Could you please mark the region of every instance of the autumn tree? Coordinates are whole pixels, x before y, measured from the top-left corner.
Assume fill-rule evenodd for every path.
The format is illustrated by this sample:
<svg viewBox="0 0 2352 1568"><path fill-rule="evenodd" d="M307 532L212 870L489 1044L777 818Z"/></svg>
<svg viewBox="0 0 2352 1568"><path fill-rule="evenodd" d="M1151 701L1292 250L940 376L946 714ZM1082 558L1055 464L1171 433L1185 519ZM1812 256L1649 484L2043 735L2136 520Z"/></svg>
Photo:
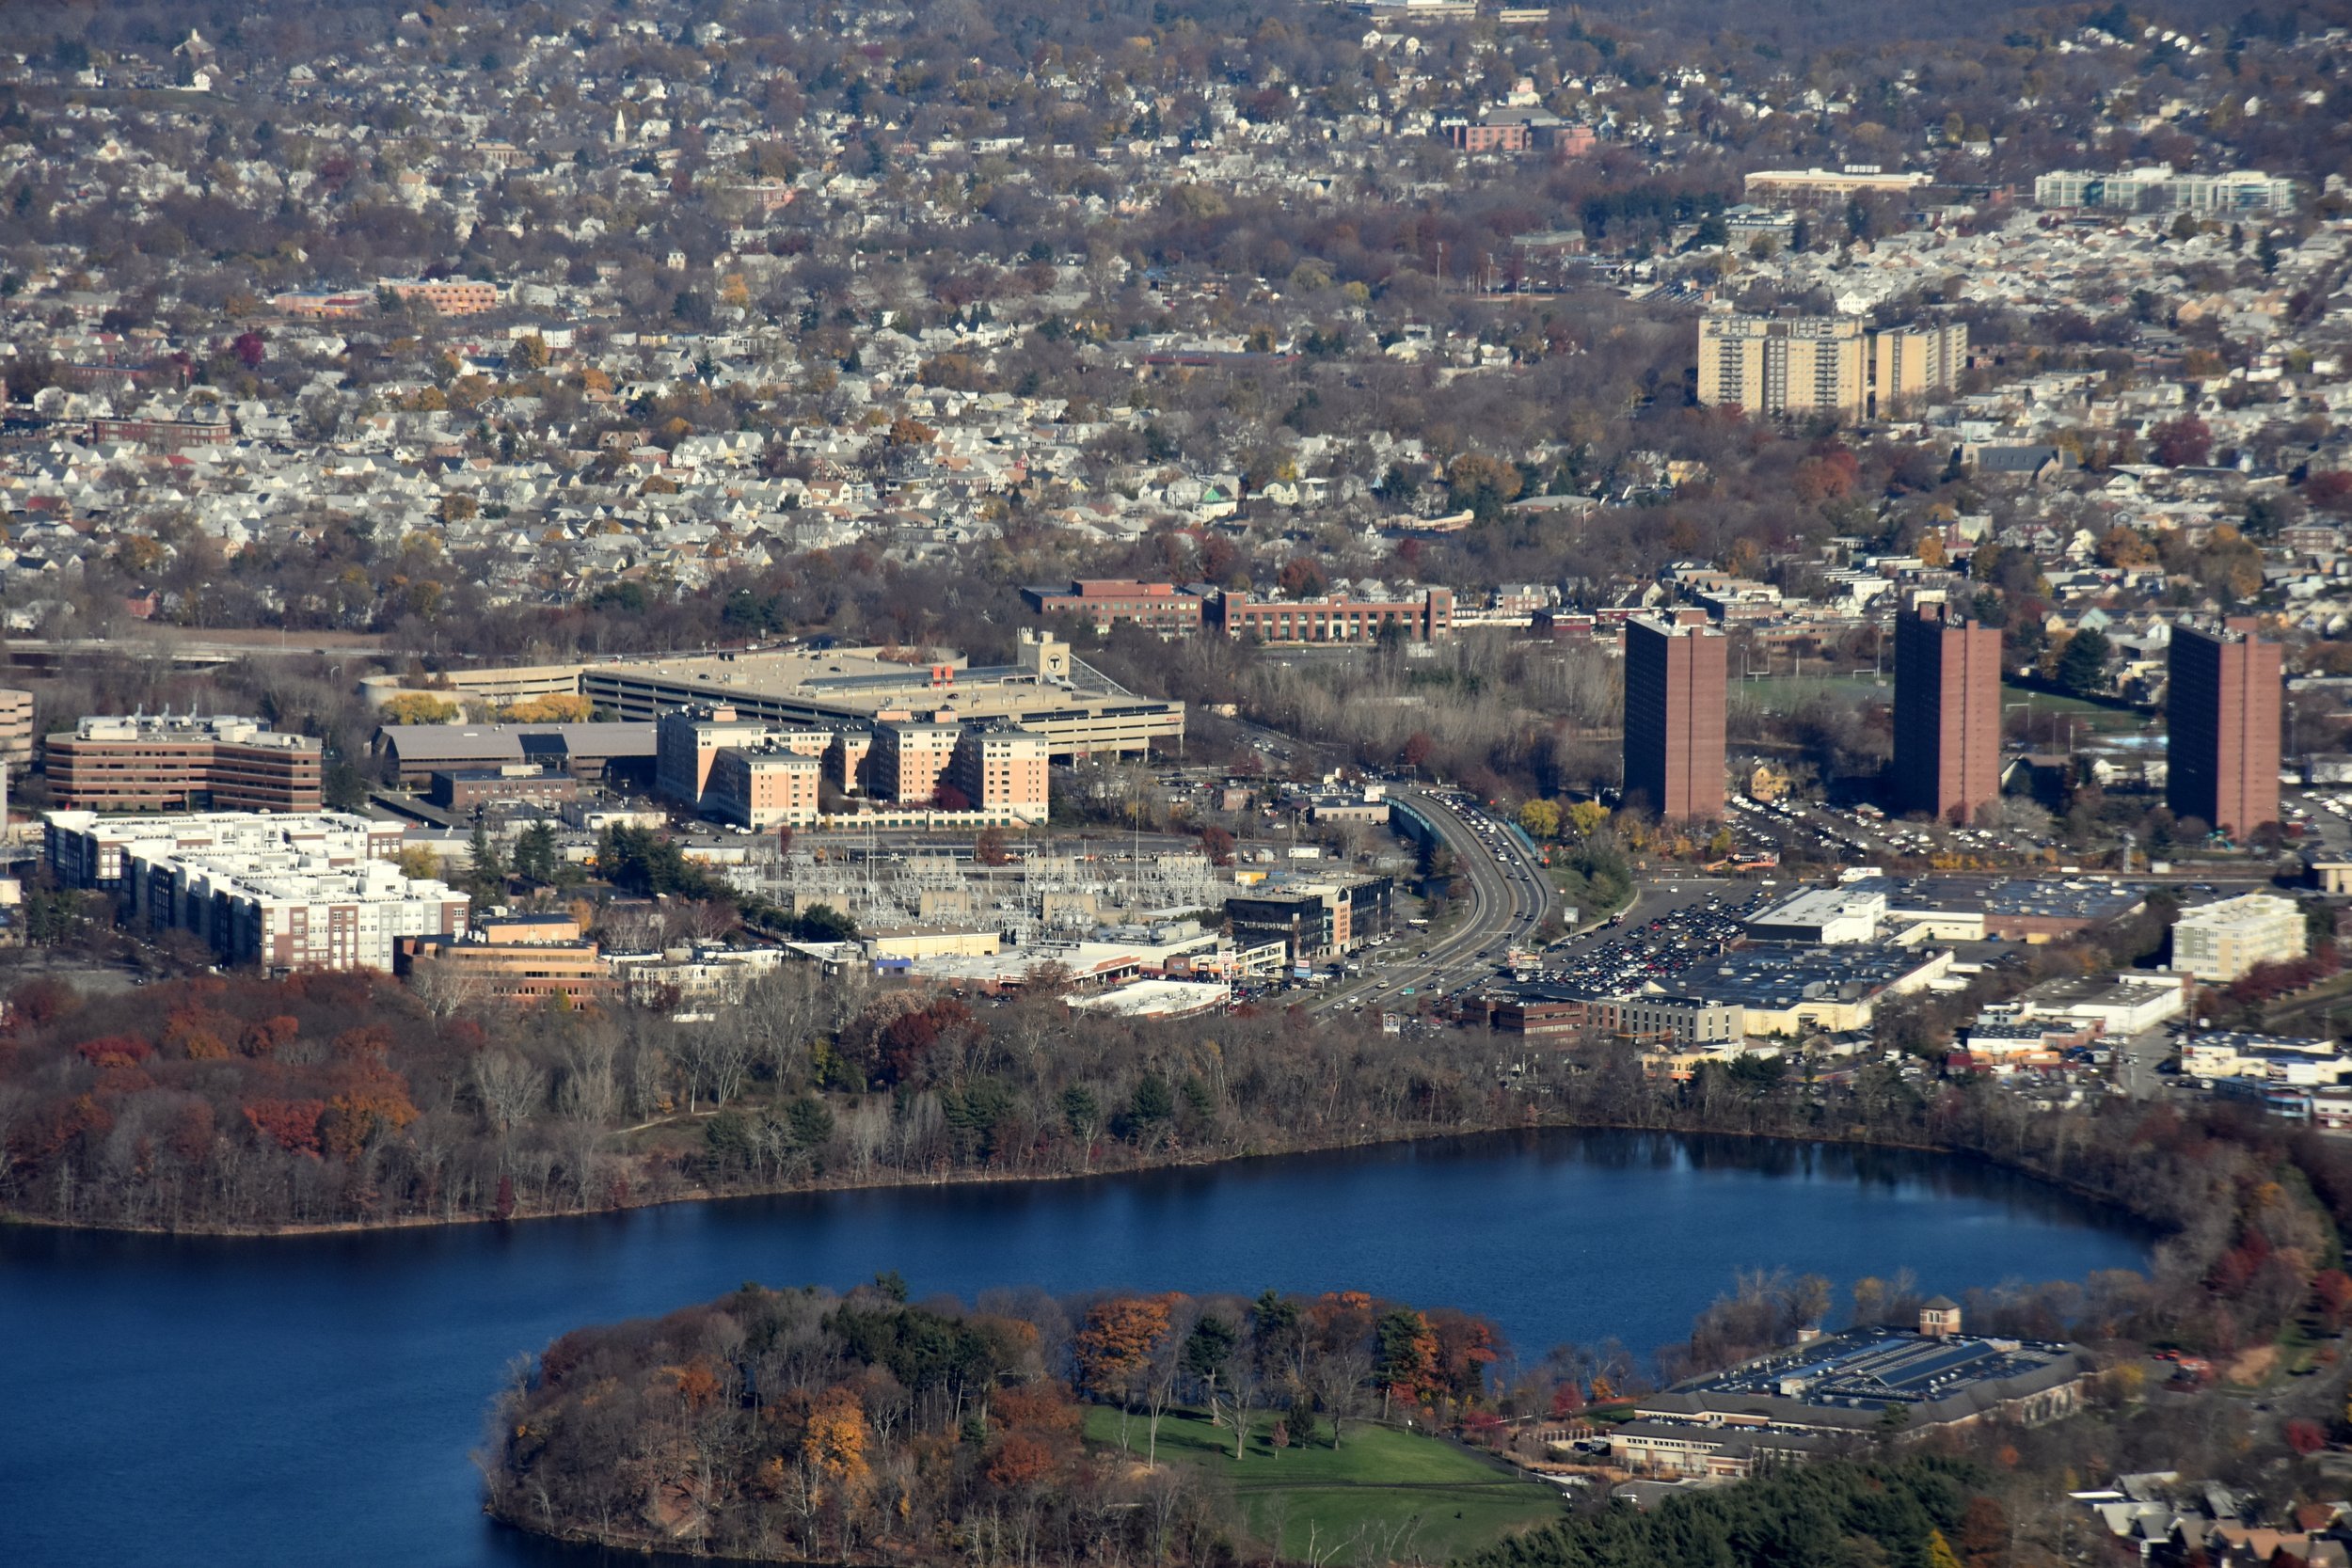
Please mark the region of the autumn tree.
<svg viewBox="0 0 2352 1568"><path fill-rule="evenodd" d="M1440 1386L1438 1365L1438 1342L1423 1314L1407 1308L1395 1308L1381 1318L1376 1329L1378 1352L1376 1372L1382 1387L1384 1418L1393 1401L1417 1405L1432 1396Z"/></svg>
<svg viewBox="0 0 2352 1568"><path fill-rule="evenodd" d="M1089 1309L1072 1345L1081 1386L1095 1396L1117 1404L1120 1412L1120 1442L1122 1449L1129 1448L1128 1417L1147 1384L1156 1353L1170 1330L1170 1297L1119 1296L1107 1299Z"/></svg>
<svg viewBox="0 0 2352 1568"><path fill-rule="evenodd" d="M2209 459L2212 437L2210 428L2193 414L2184 414L2175 419L2158 425L2151 431L2152 454L2157 462L2169 467L2203 467Z"/></svg>
<svg viewBox="0 0 2352 1568"><path fill-rule="evenodd" d="M455 702L428 692L412 692L403 691L386 700L375 711L381 724L401 725L454 722L461 717L460 707Z"/></svg>

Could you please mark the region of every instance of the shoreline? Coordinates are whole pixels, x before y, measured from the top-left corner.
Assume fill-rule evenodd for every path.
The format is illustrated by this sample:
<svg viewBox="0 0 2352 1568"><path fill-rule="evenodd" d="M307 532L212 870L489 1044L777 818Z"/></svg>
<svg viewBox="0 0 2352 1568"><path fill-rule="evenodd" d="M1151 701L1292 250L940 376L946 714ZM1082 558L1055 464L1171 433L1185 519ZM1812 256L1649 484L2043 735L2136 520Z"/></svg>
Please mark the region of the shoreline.
<svg viewBox="0 0 2352 1568"><path fill-rule="evenodd" d="M2142 1211L2115 1196L1986 1151L1950 1145L1836 1132L1787 1133L1737 1129L1547 1118L1458 1128L1425 1128L1215 1153L1183 1153L1082 1171L996 1172L975 1170L800 1180L718 1190L696 1187L612 1205L520 1212L504 1217L477 1212L265 1226L176 1226L66 1220L0 1209L0 1226L92 1235L122 1235L193 1240L290 1240L620 1215L643 1210L744 1199L906 1189L1040 1184L1224 1166L1253 1160L1278 1159L1525 1132L1569 1132L1642 1133L1686 1138L1725 1138L1792 1145L1820 1145L1975 1160L2120 1213L2160 1232L2175 1228L2174 1221Z"/></svg>

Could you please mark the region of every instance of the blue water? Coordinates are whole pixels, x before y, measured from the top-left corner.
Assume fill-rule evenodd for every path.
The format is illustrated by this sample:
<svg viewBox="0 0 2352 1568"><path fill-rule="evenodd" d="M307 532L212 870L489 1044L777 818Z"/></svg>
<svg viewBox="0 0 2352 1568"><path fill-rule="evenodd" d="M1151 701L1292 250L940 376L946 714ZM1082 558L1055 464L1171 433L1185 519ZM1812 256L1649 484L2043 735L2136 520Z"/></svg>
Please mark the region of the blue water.
<svg viewBox="0 0 2352 1568"><path fill-rule="evenodd" d="M1911 1267L1930 1291L2141 1265L2150 1237L2129 1222L1996 1170L1931 1157L1741 1141L1554 1132L1075 1182L894 1190L684 1206L579 1220L282 1241L205 1241L0 1230L0 1565L386 1564L407 1568L507 1568L563 1556L484 1522L469 1455L503 1368L572 1325L671 1310L744 1283L850 1285L897 1268L919 1295L1035 1283L1057 1292L1104 1286L1235 1291L1355 1290L1488 1314L1530 1360L1557 1341L1618 1336L1642 1355L1685 1333L1692 1316L1743 1267L1784 1266L1839 1281Z"/></svg>

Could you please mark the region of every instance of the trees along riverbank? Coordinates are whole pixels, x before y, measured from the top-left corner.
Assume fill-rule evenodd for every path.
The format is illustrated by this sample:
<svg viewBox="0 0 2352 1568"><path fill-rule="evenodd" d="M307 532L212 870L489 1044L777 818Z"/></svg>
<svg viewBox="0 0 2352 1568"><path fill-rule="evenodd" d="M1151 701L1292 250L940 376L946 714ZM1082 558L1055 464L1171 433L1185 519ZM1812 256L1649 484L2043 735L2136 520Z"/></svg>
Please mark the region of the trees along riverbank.
<svg viewBox="0 0 2352 1568"><path fill-rule="evenodd" d="M2221 1349L2272 1333L2335 1256L2334 1226L2352 1214L2352 1150L2230 1110L2106 1103L2090 1112L2038 1113L2010 1092L1970 1079L1914 1082L1876 1060L1817 1080L1805 1067L1758 1060L1702 1069L1688 1085L1648 1075L1622 1042L1525 1051L1522 1072L1499 1074L1494 1037L1470 1028L1388 1036L1353 1018L1260 1010L1170 1025L1073 1013L1049 994L992 1003L784 972L709 1024L679 1025L650 1010L547 1007L517 1015L449 1012L381 977L317 974L269 981L209 976L87 999L45 980L18 986L0 1049L0 1214L46 1223L224 1231L508 1219L701 1196L826 1186L1049 1178L1526 1126L1599 1127L1885 1144L1980 1155L2132 1212L2169 1231L2142 1285L2094 1291L2099 1313L2188 1346ZM2149 934L2128 922L1979 985L2018 984L2053 966L2128 960ZM1880 1034L1931 1057L1977 991L1951 1002L1890 1006Z"/></svg>

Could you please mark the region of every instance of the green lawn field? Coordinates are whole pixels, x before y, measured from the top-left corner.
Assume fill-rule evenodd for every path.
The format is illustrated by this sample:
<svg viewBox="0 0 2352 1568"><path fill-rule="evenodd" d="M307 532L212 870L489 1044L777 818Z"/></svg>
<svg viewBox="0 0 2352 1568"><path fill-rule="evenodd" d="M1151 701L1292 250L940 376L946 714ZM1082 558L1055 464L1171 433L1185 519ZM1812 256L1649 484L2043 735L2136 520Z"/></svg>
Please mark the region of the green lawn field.
<svg viewBox="0 0 2352 1568"><path fill-rule="evenodd" d="M1442 1562L1517 1532L1559 1518L1564 1507L1557 1492L1439 1439L1375 1426L1351 1426L1338 1449L1328 1447L1328 1429L1318 1424L1316 1443L1277 1451L1267 1442L1272 1418L1257 1417L1247 1457L1235 1463L1232 1431L1191 1414L1170 1413L1160 1421L1158 1462L1200 1465L1230 1491L1254 1536L1278 1542L1282 1559L1367 1567L1383 1562ZM1116 1449L1120 1427L1117 1411L1098 1406L1089 1411L1089 1443ZM1129 1445L1137 1461L1144 1457L1149 1420L1137 1416L1129 1419Z"/></svg>

